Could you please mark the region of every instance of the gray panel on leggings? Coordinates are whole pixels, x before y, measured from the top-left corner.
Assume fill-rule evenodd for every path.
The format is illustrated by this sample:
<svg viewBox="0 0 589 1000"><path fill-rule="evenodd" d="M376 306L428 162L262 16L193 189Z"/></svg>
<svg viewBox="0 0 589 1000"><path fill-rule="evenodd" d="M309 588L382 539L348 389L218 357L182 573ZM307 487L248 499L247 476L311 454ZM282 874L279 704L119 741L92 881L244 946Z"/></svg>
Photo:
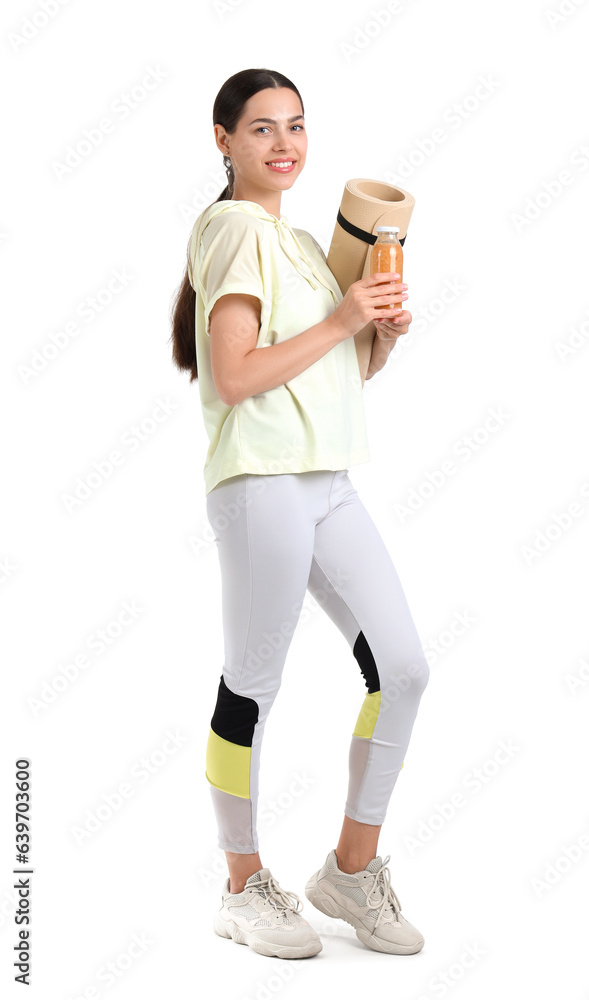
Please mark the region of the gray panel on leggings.
<svg viewBox="0 0 589 1000"><path fill-rule="evenodd" d="M369 739L352 736L351 741L349 755L349 780L347 804L351 811L357 812L358 804L360 788L363 779L365 775L370 748L371 744Z"/></svg>
<svg viewBox="0 0 589 1000"><path fill-rule="evenodd" d="M220 834L225 841L233 845L229 850L236 853L255 853L256 849L252 845L252 805L251 800L236 796L210 785L210 789L212 797Z"/></svg>

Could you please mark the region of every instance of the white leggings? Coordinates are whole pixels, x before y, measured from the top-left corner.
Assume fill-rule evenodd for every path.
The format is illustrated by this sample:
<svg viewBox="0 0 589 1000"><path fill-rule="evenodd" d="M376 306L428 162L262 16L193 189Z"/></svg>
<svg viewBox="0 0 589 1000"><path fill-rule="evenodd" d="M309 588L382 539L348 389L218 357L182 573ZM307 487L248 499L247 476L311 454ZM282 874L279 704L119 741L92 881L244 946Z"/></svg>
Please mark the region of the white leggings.
<svg viewBox="0 0 589 1000"><path fill-rule="evenodd" d="M344 635L359 666L366 689L349 750L349 781L345 814L358 822L382 825L391 793L403 763L422 693L429 679L429 668L402 586L385 544L345 470L322 470L299 473L261 475L246 473L221 481L207 496L207 514L215 537L221 568L224 663L207 745L206 770L217 821L219 848L235 853L256 853L259 849L256 825L260 752L265 722L278 691L288 649L308 589Z"/></svg>

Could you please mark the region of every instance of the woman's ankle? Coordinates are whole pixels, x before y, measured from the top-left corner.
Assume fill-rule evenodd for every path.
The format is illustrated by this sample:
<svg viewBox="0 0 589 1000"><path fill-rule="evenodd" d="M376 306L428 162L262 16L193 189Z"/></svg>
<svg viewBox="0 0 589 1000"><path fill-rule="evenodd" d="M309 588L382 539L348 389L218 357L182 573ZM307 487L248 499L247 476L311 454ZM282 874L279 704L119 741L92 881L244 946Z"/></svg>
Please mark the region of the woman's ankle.
<svg viewBox="0 0 589 1000"><path fill-rule="evenodd" d="M240 876L229 876L229 892L233 894L237 893L242 892L245 887L246 880L255 872L251 872L250 875Z"/></svg>
<svg viewBox="0 0 589 1000"><path fill-rule="evenodd" d="M245 855L228 852L225 851L229 870L229 892L234 894L243 891L246 882L249 877L263 867L258 853Z"/></svg>
<svg viewBox="0 0 589 1000"><path fill-rule="evenodd" d="M367 864L377 856L378 842L381 826L363 823L352 819L345 813L342 828L338 843L335 850L338 866L342 871L352 874L365 870Z"/></svg>
<svg viewBox="0 0 589 1000"><path fill-rule="evenodd" d="M336 860L339 870L345 873L352 874L365 870L366 866L373 858L367 858L365 859L358 856L345 855L336 849Z"/></svg>

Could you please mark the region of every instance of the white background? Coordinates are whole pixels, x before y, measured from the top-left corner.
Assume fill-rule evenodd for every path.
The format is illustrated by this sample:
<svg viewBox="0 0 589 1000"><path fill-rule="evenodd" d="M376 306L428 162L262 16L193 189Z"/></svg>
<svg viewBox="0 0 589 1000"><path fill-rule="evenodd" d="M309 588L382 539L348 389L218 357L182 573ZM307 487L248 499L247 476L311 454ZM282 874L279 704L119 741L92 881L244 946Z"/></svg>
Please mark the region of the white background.
<svg viewBox="0 0 589 1000"><path fill-rule="evenodd" d="M589 827L585 795L589 661L587 614L589 321L587 231L589 146L586 2L550 4L416 0L330 5L243 0L219 10L212 4L72 1L43 19L34 0L12 0L2 7L3 136L0 265L3 289L1 610L5 628L0 895L0 979L4 995L22 996L14 976L14 760L25 755L32 761L32 998L215 996L233 999L327 995L482 998L512 996L585 998ZM327 253L345 180L371 176L402 185L417 199L404 252L412 323L383 370L365 387L372 460L349 474L389 546L431 664L431 675L379 843L405 914L426 936L423 952L406 958L376 954L362 946L349 925L328 919L305 902L304 915L323 936L324 950L310 962L263 958L213 934L212 920L226 872L204 772L206 742L223 661L219 568L206 513L202 471L207 446L197 388L171 365L169 308L182 274L192 222L225 186L222 159L213 139L212 103L225 78L256 65L279 70L296 83L304 99L309 146L305 171L280 206L293 226L310 230ZM304 884L337 843L347 789L347 746L366 688L348 645L310 597L290 647L282 686L266 727L261 776L261 857L284 888L304 896ZM117 125L76 167L58 176L67 151L109 114ZM117 447L125 459L71 511L64 500ZM113 103L156 68L163 76L123 121L112 114ZM131 277L90 322L79 311L122 269ZM170 411L132 451L129 437L161 400ZM72 321L79 331L33 375L31 364ZM126 782L133 793L109 814L103 803ZM116 624L125 603L139 609L123 628ZM288 793L301 774L309 786L302 795ZM108 646L96 651L98 630L107 628ZM85 652L85 669L63 671ZM148 942L141 954L131 946L135 934ZM118 971L112 986L104 976L108 962ZM423 499L404 517L410 496Z"/></svg>

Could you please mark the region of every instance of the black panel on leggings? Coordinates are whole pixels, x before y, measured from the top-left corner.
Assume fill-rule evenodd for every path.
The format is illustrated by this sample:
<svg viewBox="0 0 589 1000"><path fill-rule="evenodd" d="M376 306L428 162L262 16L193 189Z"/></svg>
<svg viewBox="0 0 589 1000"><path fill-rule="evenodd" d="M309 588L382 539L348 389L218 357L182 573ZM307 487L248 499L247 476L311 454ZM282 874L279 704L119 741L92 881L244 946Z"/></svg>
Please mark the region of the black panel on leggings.
<svg viewBox="0 0 589 1000"><path fill-rule="evenodd" d="M237 745L251 747L253 738L254 729L259 717L259 706L255 700L235 693L230 690L221 676L215 710L211 720L211 729L219 736Z"/></svg>
<svg viewBox="0 0 589 1000"><path fill-rule="evenodd" d="M380 681L374 657L365 637L362 631L360 631L354 644L353 653L359 664L369 693L374 693L380 690Z"/></svg>

